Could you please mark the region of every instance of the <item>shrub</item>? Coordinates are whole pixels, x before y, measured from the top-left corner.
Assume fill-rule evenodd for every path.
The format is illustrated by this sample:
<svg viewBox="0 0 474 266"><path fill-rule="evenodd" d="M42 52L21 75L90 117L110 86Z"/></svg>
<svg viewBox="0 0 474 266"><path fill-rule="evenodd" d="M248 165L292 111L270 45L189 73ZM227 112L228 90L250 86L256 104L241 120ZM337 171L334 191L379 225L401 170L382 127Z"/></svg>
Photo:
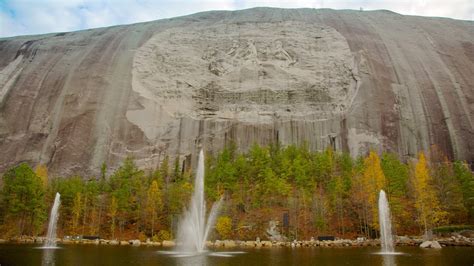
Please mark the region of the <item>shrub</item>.
<svg viewBox="0 0 474 266"><path fill-rule="evenodd" d="M232 221L230 217L224 216L222 216L218 218L216 225L216 229L222 240L223 239L228 239L231 237L232 229Z"/></svg>
<svg viewBox="0 0 474 266"><path fill-rule="evenodd" d="M157 242L165 240L171 240L171 234L166 230L160 230L157 234L152 237L152 240L155 242Z"/></svg>
<svg viewBox="0 0 474 266"><path fill-rule="evenodd" d="M457 232L465 230L474 230L474 226L470 225L452 225L450 226L443 226L435 228L433 230L434 233L448 233Z"/></svg>

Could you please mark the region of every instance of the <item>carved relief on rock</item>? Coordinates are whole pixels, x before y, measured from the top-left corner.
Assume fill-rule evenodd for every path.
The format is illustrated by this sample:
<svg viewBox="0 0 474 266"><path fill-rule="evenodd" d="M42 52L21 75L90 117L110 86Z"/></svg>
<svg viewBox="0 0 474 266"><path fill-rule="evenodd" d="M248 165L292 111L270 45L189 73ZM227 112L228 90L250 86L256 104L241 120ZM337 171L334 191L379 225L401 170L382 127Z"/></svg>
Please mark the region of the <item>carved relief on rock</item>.
<svg viewBox="0 0 474 266"><path fill-rule="evenodd" d="M300 22L283 22L279 23L246 23L221 25L210 27L191 26L158 33L136 52L133 71L133 89L140 94L141 110L131 110L126 114L129 120L144 130L152 124L158 127L165 121L171 121L183 117L198 119L232 120L251 123L269 123L276 119L328 119L343 112L349 107L351 98L355 92L355 82L353 78L353 57L346 41L335 29L325 26L306 25ZM159 117L161 121L145 121L143 117ZM148 136L155 138L162 134L157 132Z"/></svg>

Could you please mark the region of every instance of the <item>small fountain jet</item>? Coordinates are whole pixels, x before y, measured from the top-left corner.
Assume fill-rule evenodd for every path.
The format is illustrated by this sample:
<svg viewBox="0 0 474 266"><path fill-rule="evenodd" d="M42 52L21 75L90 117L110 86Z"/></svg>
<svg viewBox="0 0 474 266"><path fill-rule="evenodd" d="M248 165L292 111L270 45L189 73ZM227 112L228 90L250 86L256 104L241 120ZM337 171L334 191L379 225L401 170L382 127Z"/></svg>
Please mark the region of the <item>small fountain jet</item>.
<svg viewBox="0 0 474 266"><path fill-rule="evenodd" d="M206 241L210 231L216 220L218 212L223 200L221 199L213 204L206 222L206 210L204 192L204 154L201 149L199 156L194 189L189 208L185 212L183 218L180 222L178 229L178 246L176 251L160 251L160 253L172 256L173 257L192 257L199 258L199 262L194 261L190 264L197 265L205 265L206 256L223 257L231 257L237 254L245 253L240 251L212 252L207 251L206 246Z"/></svg>
<svg viewBox="0 0 474 266"><path fill-rule="evenodd" d="M206 220L206 210L204 194L204 154L201 149L199 156L196 176L194 190L189 208L185 213L182 221L180 222L178 230L178 241L181 245L180 250L187 253L201 253L205 251L205 244L210 230L215 222L218 211L221 205L222 199L213 205L207 221Z"/></svg>
<svg viewBox="0 0 474 266"><path fill-rule="evenodd" d="M56 230L58 218L59 215L58 212L60 204L60 195L61 194L57 193L56 194L53 206L51 210L47 234L45 242L43 248L47 249L48 248L55 248L57 247L56 242Z"/></svg>
<svg viewBox="0 0 474 266"><path fill-rule="evenodd" d="M379 220L381 240L382 254L387 254L394 253L394 246L392 233L391 218L389 205L385 193L382 189L379 194L378 208L379 210Z"/></svg>

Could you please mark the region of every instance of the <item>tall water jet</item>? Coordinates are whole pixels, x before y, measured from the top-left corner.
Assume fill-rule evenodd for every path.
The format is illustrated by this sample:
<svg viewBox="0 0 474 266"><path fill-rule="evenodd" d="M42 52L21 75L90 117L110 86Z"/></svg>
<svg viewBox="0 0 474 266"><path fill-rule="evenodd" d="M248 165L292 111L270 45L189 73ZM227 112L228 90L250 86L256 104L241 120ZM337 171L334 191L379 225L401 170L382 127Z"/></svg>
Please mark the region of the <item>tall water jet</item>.
<svg viewBox="0 0 474 266"><path fill-rule="evenodd" d="M194 189L189 208L185 212L183 218L180 223L178 229L178 243L180 243L180 250L185 252L194 253L202 253L205 249L205 243L209 233L210 229L214 225L216 217L222 201L222 199L214 204L206 223L206 210L204 192L204 154L201 149L199 156Z"/></svg>
<svg viewBox="0 0 474 266"><path fill-rule="evenodd" d="M55 248L56 246L56 229L58 217L59 216L58 212L60 204L60 195L61 194L57 193L56 194L53 206L51 210L48 228L46 239L43 247L46 248Z"/></svg>
<svg viewBox="0 0 474 266"><path fill-rule="evenodd" d="M381 240L382 253L394 253L394 248L391 223L391 218L389 205L385 193L382 189L379 194L378 209L379 207L379 220Z"/></svg>

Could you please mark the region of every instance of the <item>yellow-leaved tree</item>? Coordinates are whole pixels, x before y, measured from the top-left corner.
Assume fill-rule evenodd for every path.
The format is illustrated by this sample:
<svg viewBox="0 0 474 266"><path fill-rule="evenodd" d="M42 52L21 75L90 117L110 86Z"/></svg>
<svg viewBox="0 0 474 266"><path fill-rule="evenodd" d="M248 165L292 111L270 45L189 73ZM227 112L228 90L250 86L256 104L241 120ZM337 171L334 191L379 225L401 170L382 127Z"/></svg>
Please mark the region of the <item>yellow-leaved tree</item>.
<svg viewBox="0 0 474 266"><path fill-rule="evenodd" d="M378 220L378 197L380 190L384 188L386 183L386 179L380 164L380 159L377 153L373 151L371 151L364 161L364 169L362 181L362 185L366 199L367 204L371 214L371 221L372 227L378 229L379 225Z"/></svg>
<svg viewBox="0 0 474 266"><path fill-rule="evenodd" d="M82 208L82 194L79 192L77 192L75 196L73 201L72 212L72 230L73 234L76 234L79 223L79 219L81 214Z"/></svg>
<svg viewBox="0 0 474 266"><path fill-rule="evenodd" d="M226 216L222 216L218 218L216 224L216 230L222 239L228 239L231 237L232 233L232 220L230 217Z"/></svg>
<svg viewBox="0 0 474 266"><path fill-rule="evenodd" d="M424 228L425 234L435 226L443 222L447 215L447 213L442 210L434 187L432 183L432 178L430 174L425 156L423 152L420 152L418 161L415 167L415 173L412 180L415 193L415 207L418 213L418 223Z"/></svg>
<svg viewBox="0 0 474 266"><path fill-rule="evenodd" d="M46 188L48 183L48 171L46 166L42 164L38 164L35 169L35 173L41 180L44 188Z"/></svg>
<svg viewBox="0 0 474 266"><path fill-rule="evenodd" d="M154 227L156 222L157 212L161 211L163 205L161 197L162 197L160 189L157 181L153 180L148 190L147 195L147 199L146 210L147 216L151 218L151 230L152 238L154 235Z"/></svg>

